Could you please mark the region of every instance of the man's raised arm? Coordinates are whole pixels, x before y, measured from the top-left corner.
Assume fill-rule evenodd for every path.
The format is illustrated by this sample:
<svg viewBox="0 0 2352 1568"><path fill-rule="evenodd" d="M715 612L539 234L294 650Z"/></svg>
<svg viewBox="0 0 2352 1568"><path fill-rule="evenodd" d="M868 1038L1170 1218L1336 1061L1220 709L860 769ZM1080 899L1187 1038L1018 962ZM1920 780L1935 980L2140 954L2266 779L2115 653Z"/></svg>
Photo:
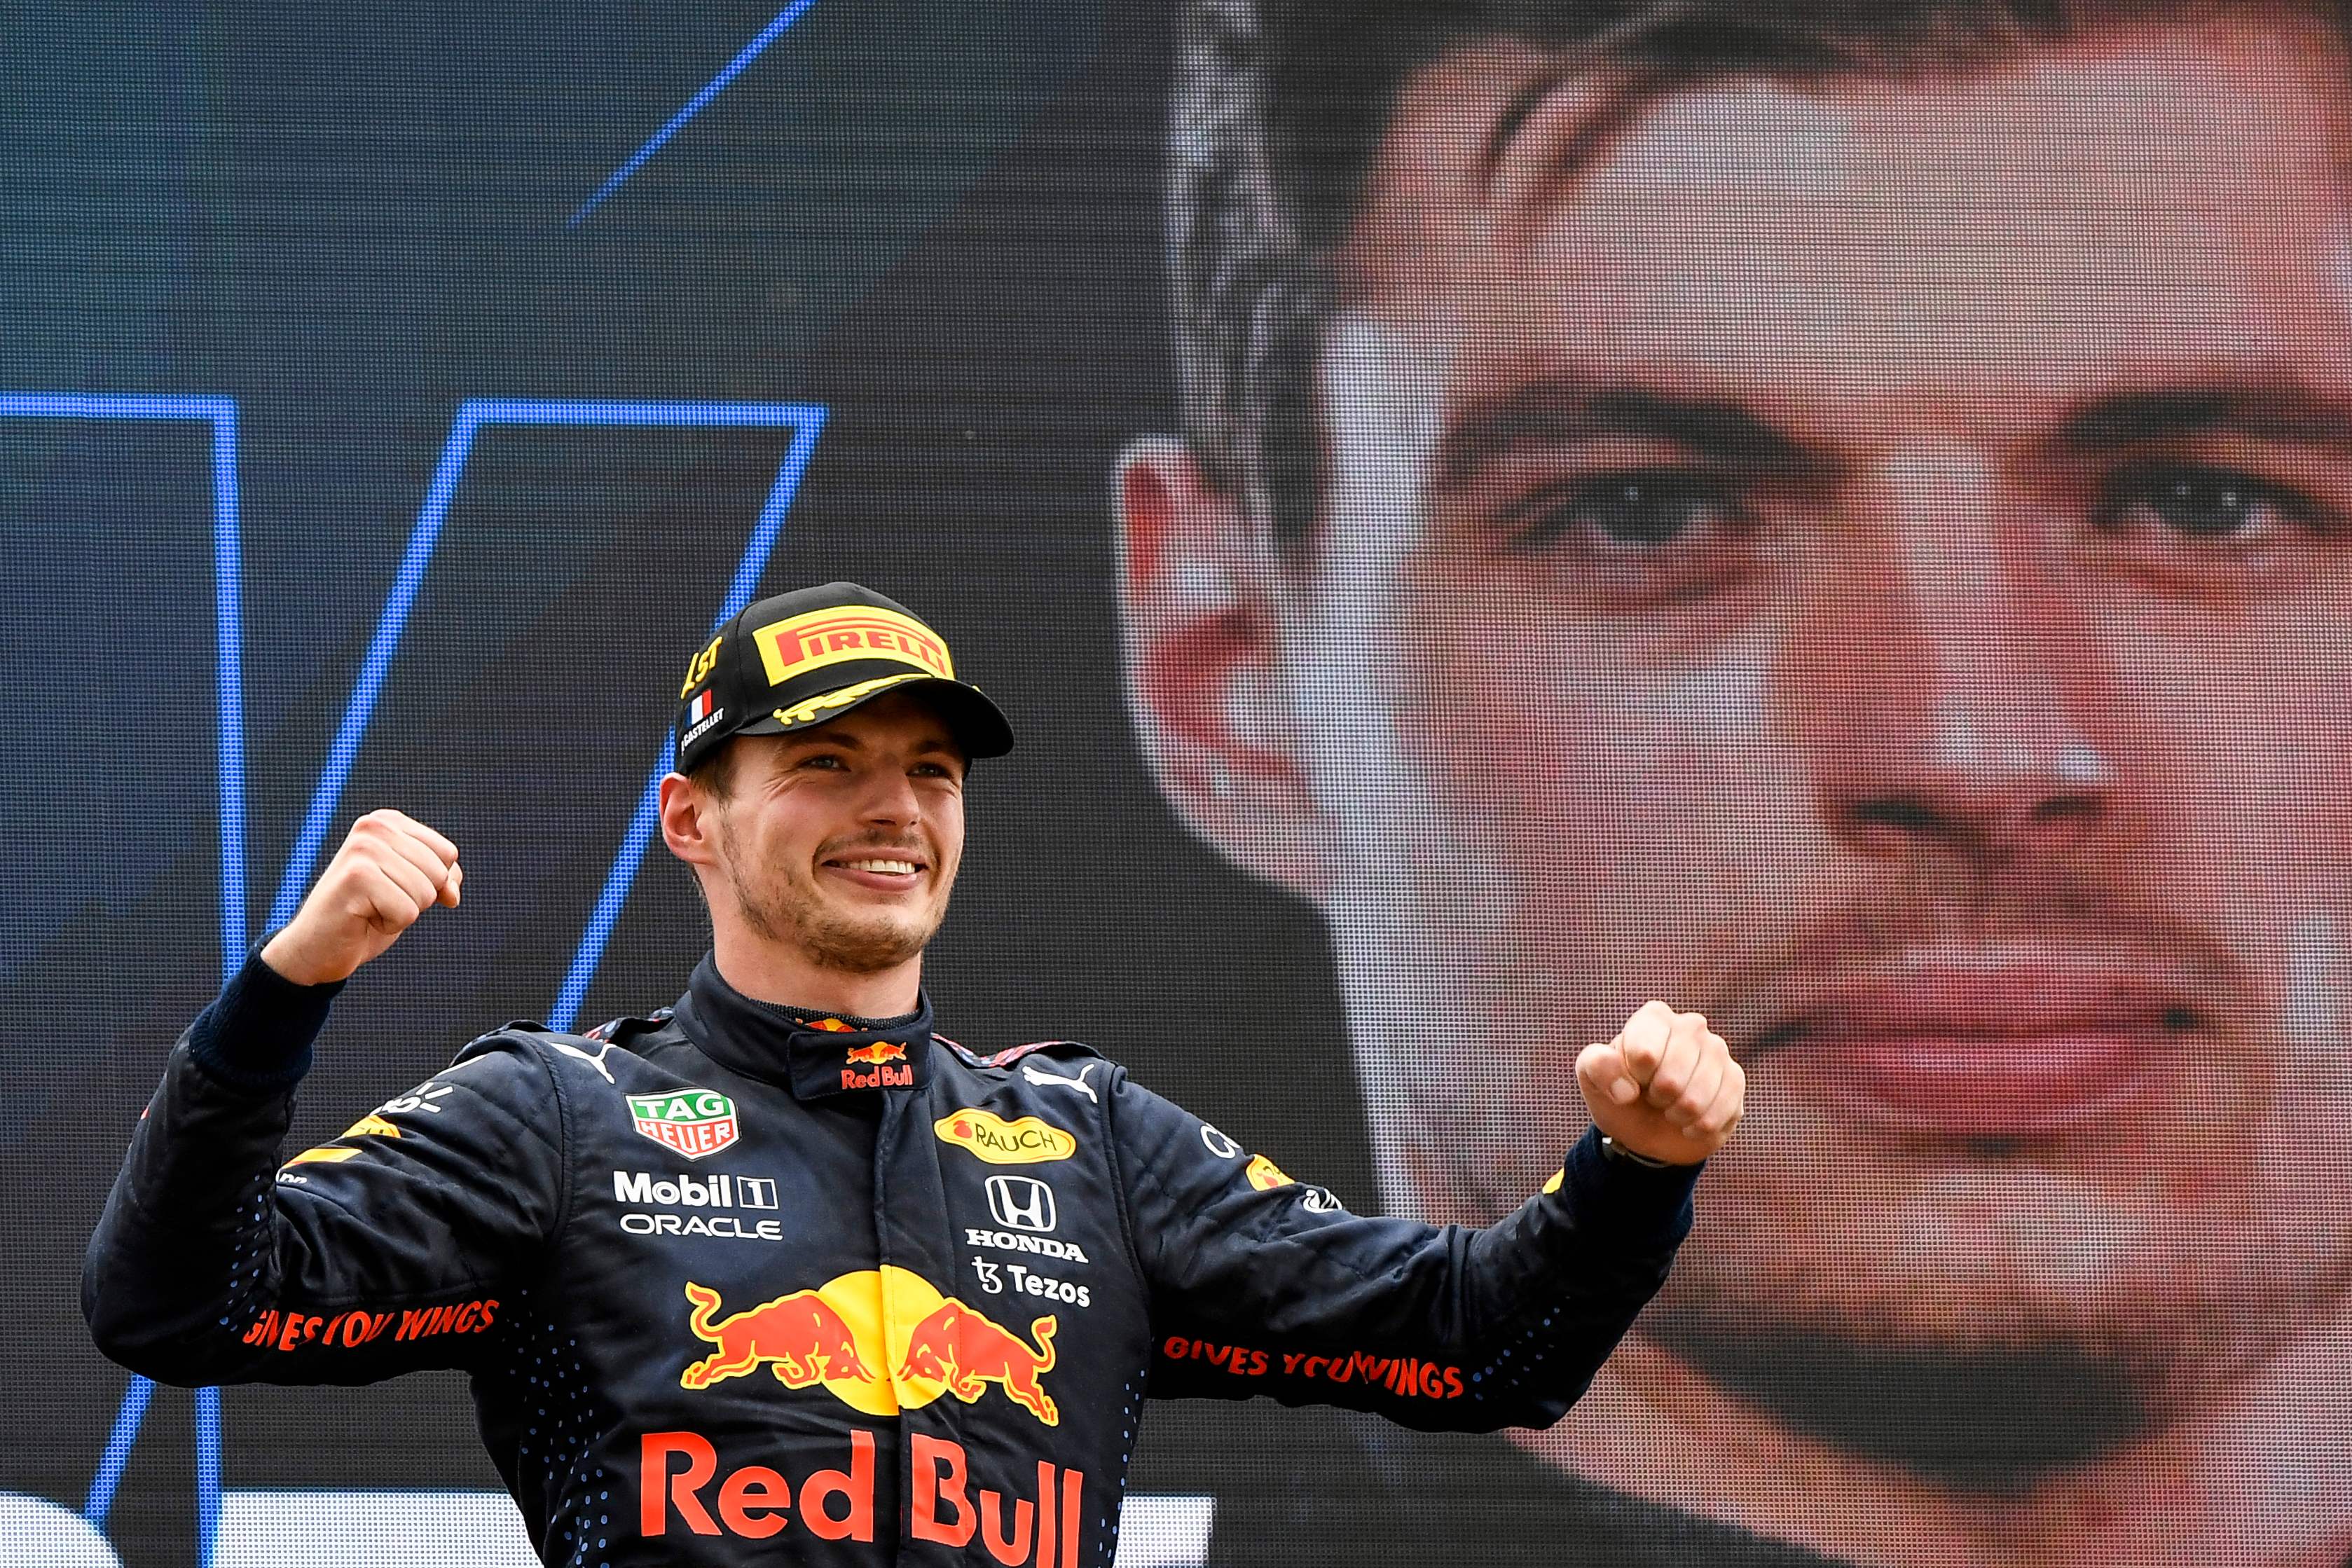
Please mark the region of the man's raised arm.
<svg viewBox="0 0 2352 1568"><path fill-rule="evenodd" d="M278 1165L295 1086L309 1068L312 1043L343 980L387 948L431 906L457 906L463 876L454 844L399 812L377 811L359 820L294 919L235 975L170 1053L161 1085L142 1117L85 1258L82 1304L99 1347L116 1361L164 1383L362 1382L416 1366L461 1364L496 1324L501 1296L553 1231L561 1212L562 1126L546 1067L520 1042L486 1036L440 1075L365 1115L339 1138Z"/></svg>
<svg viewBox="0 0 2352 1568"><path fill-rule="evenodd" d="M1744 1109L1745 1074L1702 1018L1650 1003L1614 1040L1582 1052L1576 1071L1595 1125L1569 1152L1559 1173L1507 1216L1482 1229L1348 1215L1324 1189L1303 1186L1171 1103L1122 1080L1115 1110L1138 1248L1152 1283L1156 1340L1151 1390L1155 1396L1268 1397L1371 1410L1407 1426L1441 1431L1549 1426L1573 1403L1660 1285L1692 1220L1690 1195L1700 1162L1727 1141Z"/></svg>

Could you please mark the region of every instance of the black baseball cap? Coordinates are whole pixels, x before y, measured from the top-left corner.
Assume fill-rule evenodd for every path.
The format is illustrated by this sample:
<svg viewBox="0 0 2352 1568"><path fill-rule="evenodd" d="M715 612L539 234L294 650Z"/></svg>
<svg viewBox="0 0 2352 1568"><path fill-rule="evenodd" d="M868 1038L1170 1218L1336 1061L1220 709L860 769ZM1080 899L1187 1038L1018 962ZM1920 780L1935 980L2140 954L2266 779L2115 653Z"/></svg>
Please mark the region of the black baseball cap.
<svg viewBox="0 0 2352 1568"><path fill-rule="evenodd" d="M725 623L689 663L674 726L677 769L687 772L709 758L732 735L783 733L819 725L888 691L913 690L933 705L969 759L1003 755L1014 745L1004 714L978 688L957 679L947 641L898 602L853 583L836 582L758 601Z"/></svg>

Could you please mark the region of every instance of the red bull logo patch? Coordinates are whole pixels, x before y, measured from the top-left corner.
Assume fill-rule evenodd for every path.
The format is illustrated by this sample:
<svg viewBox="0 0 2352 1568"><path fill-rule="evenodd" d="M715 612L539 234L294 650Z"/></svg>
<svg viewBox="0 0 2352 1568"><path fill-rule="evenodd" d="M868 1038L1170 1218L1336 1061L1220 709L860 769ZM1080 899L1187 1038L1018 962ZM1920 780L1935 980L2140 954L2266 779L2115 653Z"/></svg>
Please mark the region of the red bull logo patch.
<svg viewBox="0 0 2352 1568"><path fill-rule="evenodd" d="M851 1430L845 1466L814 1469L797 1480L772 1466L751 1462L723 1469L719 1445L692 1430L646 1433L640 1437L637 1525L641 1538L667 1538L674 1530L695 1536L767 1540L778 1537L787 1558L793 1534L869 1543L876 1539L877 1441L873 1432ZM1013 1461L1004 1490L979 1484L973 1455L960 1442L917 1432L909 1439L911 1492L906 1518L910 1539L950 1546L970 1561L992 1560L1004 1568L1078 1568L1086 1523L1085 1474L1047 1461ZM981 1464L1004 1466L1007 1457L992 1453Z"/></svg>
<svg viewBox="0 0 2352 1568"><path fill-rule="evenodd" d="M713 1351L684 1367L679 1385L692 1391L765 1369L787 1388L820 1387L860 1413L879 1416L927 1405L945 1394L971 1405L993 1388L1048 1426L1057 1425L1060 1412L1043 1382L1056 1363L1055 1315L1034 1318L1025 1338L905 1269L887 1265L851 1273L730 1314L721 1312L720 1292L691 1281L684 1289L691 1308L688 1327Z"/></svg>
<svg viewBox="0 0 2352 1568"><path fill-rule="evenodd" d="M905 1063L908 1049L900 1043L879 1041L863 1046L848 1047L845 1051L846 1065L841 1069L840 1086L843 1089L910 1088L915 1082L913 1065ZM857 1070L863 1065L867 1070Z"/></svg>
<svg viewBox="0 0 2352 1568"><path fill-rule="evenodd" d="M1038 1380L1055 1365L1054 1334L1057 1320L1051 1314L1034 1319L1029 1328L1036 1348L953 1298L948 1298L913 1329L898 1373L901 1383L936 1383L967 1405L979 1401L989 1383L1001 1386L1005 1394L1048 1426L1058 1424L1058 1408Z"/></svg>
<svg viewBox="0 0 2352 1568"><path fill-rule="evenodd" d="M834 1307L815 1291L803 1290L719 1320L715 1315L721 1298L717 1290L688 1281L684 1290L693 1308L688 1328L699 1338L717 1347L713 1353L688 1366L679 1378L682 1386L691 1391L767 1366L782 1384L795 1389L842 1379L870 1384L877 1376L860 1356L854 1335Z"/></svg>
<svg viewBox="0 0 2352 1568"><path fill-rule="evenodd" d="M1083 1472L1062 1469L1056 1485L1056 1466L1044 1460L1036 1464L1035 1501L981 1488L974 1499L968 1479L970 1458L962 1444L918 1432L910 1436L909 1454L913 1489L908 1517L909 1537L968 1552L977 1537L992 1560L1009 1568L1029 1563L1040 1568L1076 1568L1082 1523Z"/></svg>
<svg viewBox="0 0 2352 1568"><path fill-rule="evenodd" d="M689 1159L698 1159L734 1144L740 1133L735 1107L729 1097L703 1089L690 1087L658 1094L632 1094L627 1096L635 1131Z"/></svg>
<svg viewBox="0 0 2352 1568"><path fill-rule="evenodd" d="M802 1479L798 1486L772 1468L754 1465L734 1469L709 1497L719 1461L716 1445L698 1433L678 1431L645 1434L640 1446L639 1530L642 1537L666 1537L674 1521L694 1535L769 1539L792 1527L789 1510L797 1507L799 1528L823 1540L874 1541L875 1437L869 1431L852 1430L850 1459L845 1469L819 1469ZM685 1461L676 1471L670 1468L673 1458Z"/></svg>

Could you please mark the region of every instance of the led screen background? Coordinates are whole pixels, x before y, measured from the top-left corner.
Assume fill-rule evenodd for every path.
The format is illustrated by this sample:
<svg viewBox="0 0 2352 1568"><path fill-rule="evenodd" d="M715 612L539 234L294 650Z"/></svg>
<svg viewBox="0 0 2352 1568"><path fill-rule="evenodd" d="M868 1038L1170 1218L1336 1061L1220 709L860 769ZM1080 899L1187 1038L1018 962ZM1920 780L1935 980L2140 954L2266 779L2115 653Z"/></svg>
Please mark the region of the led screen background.
<svg viewBox="0 0 2352 1568"><path fill-rule="evenodd" d="M1439 939L1381 952L1385 990L1420 1016L1410 1073L1360 1066L1379 1019L1309 902L1244 874L1187 831L1138 742L1124 689L1113 470L1129 440L1180 426L1163 261L1171 16L1145 0L847 0L657 8L491 3L384 8L37 6L7 23L0 274L0 479L7 524L5 866L0 931L12 1109L0 1133L18 1263L2 1286L14 1416L0 1489L98 1518L125 1564L190 1562L221 1490L494 1489L457 1378L418 1377L362 1390L164 1391L126 1420L126 1377L89 1349L76 1304L79 1252L163 1053L245 943L282 915L352 815L390 804L444 827L466 850L468 898L352 986L302 1096L295 1133L326 1137L503 1018L593 1022L669 1000L704 932L684 875L631 837L684 659L730 596L847 576L919 607L1015 719L1022 750L979 771L958 906L926 973L947 1033L983 1049L1048 1036L1089 1039L1151 1084L1363 1210L1384 1205L1370 1127L1501 1130L1556 1161L1557 1061L1508 1045L1687 980L1692 967L1628 948L1593 959L1600 983L1491 984L1492 943ZM2209 1347L2232 1375L2101 1395L2063 1360L1956 1358L1944 1373L2041 1378L2063 1455L2019 1460L2032 1391L1969 1404L1913 1360L1864 1358L1845 1410L1950 1400L1945 1447L1888 1457L1848 1421L1808 1427L1781 1384L1822 1372L1820 1346L1759 1333L1743 1357L1703 1318L1676 1344L1810 1465L1692 1476L1587 1465L1570 1481L1495 1439L1394 1443L1346 1421L1254 1405L1159 1406L1132 1477L1138 1491L1219 1497L1212 1561L1800 1562L1797 1535L1860 1561L2105 1561L2095 1477L2170 1476L2159 1500L2116 1481L2145 1542L2205 1541L2203 1561L2265 1562L2352 1547L2336 1300L2297 1268L2341 1240L2326 1201L2281 1198L2277 1265L2214 1272L2214 1290L2294 1310L2283 1339ZM2331 911L2342 902L2341 706L2319 697L2343 642L2312 635L2343 579L2333 516L2314 506L2287 571L2298 613L2216 615L2208 665L2307 673L2302 751L2278 758L2147 743L2150 797L2279 799L2271 775L2301 771L2301 807L2249 813L2263 864L2305 862L2295 897L2240 900L2230 939L2288 955L2309 1063L2305 1143L2287 1144L2251 1100L2210 1100L2210 1137L2150 1132L2138 1158L2155 1187L2240 1191L2200 1172L2336 1167L2341 1022ZM1671 854L1585 865L1567 839L1543 886L1564 928L1713 895ZM1503 759L1536 824L1577 763L1498 683L1459 743ZM1633 812L1658 843L1727 842L1743 882L1811 874L1776 860L1781 797L1759 788L1753 805L1692 820ZM1845 1268L1830 1237L1924 1240L1941 1211L1821 1209L1801 1268ZM1367 819L1400 865L1459 866L1467 827L1437 791L1425 819ZM1578 1430L1675 1433L1685 1407L1620 1388L1570 1418ZM1803 1292L1727 1240L1715 1289ZM1485 643L1557 659L1566 632L1524 613ZM1494 671L1442 616L1422 627L1465 681ZM2074 1289L2119 1321L2158 1311L2088 1268ZM1697 1250L1754 1204L1703 1185ZM2179 1228L2272 1224L2185 1203ZM2195 629L2163 643L2186 689ZM2039 1171L2034 1152L2001 1149L1987 1169ZM1483 1010L1495 994L1521 1010L1516 1036ZM1761 1070L1754 1142L1779 1110ZM1744 779L1759 763L1678 757Z"/></svg>

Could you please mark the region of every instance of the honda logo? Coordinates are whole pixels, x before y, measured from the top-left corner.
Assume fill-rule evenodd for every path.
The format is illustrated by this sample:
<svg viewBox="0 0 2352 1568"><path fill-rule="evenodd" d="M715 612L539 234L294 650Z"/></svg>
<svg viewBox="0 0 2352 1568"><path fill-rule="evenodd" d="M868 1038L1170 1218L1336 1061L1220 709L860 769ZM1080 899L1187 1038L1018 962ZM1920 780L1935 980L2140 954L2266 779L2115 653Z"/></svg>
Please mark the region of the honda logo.
<svg viewBox="0 0 2352 1568"><path fill-rule="evenodd" d="M1056 1216L1053 1192L1044 1182L1032 1178L996 1174L987 1179L986 1189L992 1214L1000 1224L1010 1228L1034 1232L1052 1232L1055 1227Z"/></svg>

